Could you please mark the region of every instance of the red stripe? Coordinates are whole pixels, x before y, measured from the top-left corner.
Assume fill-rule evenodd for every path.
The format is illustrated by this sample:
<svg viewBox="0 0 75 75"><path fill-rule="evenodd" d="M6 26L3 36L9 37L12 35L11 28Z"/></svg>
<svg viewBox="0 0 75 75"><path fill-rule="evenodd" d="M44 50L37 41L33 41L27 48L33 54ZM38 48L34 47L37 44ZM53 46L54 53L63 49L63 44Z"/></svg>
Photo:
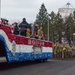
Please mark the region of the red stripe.
<svg viewBox="0 0 75 75"><path fill-rule="evenodd" d="M1 29L3 29L6 33L10 42L12 42L14 40L16 43L17 44L29 45L38 46L51 47L52 47L52 43L50 42L48 42L36 39L32 38L27 38L23 36L17 36L11 33L11 31L10 27L1 25L0 28Z"/></svg>

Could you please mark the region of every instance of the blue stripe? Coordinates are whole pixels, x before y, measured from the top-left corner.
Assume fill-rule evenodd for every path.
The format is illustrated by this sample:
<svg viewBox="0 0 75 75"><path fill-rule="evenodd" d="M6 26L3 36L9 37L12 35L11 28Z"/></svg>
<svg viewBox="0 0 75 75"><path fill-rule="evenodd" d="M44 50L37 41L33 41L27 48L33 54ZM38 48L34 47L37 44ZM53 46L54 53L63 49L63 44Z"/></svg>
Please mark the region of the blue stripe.
<svg viewBox="0 0 75 75"><path fill-rule="evenodd" d="M22 52L18 53L15 53L15 55L12 54L10 50L8 53L8 56L9 62L16 62L23 61L32 60L45 59L52 58L52 53L49 52L45 53L38 54L30 53L20 53Z"/></svg>

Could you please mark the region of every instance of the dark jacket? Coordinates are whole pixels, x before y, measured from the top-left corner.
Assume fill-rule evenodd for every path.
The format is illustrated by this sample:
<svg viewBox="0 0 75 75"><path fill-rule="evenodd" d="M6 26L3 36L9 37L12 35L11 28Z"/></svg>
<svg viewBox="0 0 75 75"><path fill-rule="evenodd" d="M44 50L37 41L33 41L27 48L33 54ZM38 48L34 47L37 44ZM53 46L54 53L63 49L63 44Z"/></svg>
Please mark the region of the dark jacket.
<svg viewBox="0 0 75 75"><path fill-rule="evenodd" d="M22 22L21 22L19 26L20 30L20 34L26 36L26 31L28 27L30 30L31 26L25 21L24 21Z"/></svg>

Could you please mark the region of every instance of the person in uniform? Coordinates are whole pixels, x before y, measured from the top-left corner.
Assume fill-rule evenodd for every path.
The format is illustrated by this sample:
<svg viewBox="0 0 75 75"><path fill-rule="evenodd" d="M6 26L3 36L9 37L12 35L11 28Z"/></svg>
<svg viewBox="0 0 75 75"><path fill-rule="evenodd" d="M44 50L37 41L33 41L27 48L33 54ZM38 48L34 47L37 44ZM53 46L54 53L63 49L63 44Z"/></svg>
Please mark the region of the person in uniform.
<svg viewBox="0 0 75 75"><path fill-rule="evenodd" d="M27 23L25 18L23 18L21 23L19 25L19 30L20 30L19 34L23 36L26 36L26 32L28 23Z"/></svg>
<svg viewBox="0 0 75 75"><path fill-rule="evenodd" d="M18 23L15 23L15 25L14 32L12 32L16 35L20 34L19 33Z"/></svg>
<svg viewBox="0 0 75 75"><path fill-rule="evenodd" d="M62 54L62 61L64 59L66 48L64 44L63 43Z"/></svg>
<svg viewBox="0 0 75 75"><path fill-rule="evenodd" d="M6 27L7 26L9 26L8 21L7 19L5 22Z"/></svg>
<svg viewBox="0 0 75 75"><path fill-rule="evenodd" d="M42 28L43 30L42 26L38 29L38 39L43 39L43 31Z"/></svg>
<svg viewBox="0 0 75 75"><path fill-rule="evenodd" d="M57 44L56 42L53 46L53 57L56 58L56 54Z"/></svg>
<svg viewBox="0 0 75 75"><path fill-rule="evenodd" d="M30 31L29 27L28 29L27 27L26 36L26 37L30 37L31 36Z"/></svg>
<svg viewBox="0 0 75 75"><path fill-rule="evenodd" d="M1 18L1 24L8 26L9 24L8 23L9 21L7 19L3 18Z"/></svg>

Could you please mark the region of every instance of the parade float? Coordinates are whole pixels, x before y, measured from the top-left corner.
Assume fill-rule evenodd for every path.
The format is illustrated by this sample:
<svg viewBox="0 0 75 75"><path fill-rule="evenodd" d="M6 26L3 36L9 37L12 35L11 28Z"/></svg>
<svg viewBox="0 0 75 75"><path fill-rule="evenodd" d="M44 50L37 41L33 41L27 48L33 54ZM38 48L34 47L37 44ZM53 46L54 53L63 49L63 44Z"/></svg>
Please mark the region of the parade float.
<svg viewBox="0 0 75 75"><path fill-rule="evenodd" d="M0 24L0 57L6 57L8 63L15 62L21 62L19 61L23 62L21 61L37 60L43 60L44 61L50 58L52 58L52 42L43 40L41 40L33 38L29 38L24 36L18 35L13 34L11 28L8 26Z"/></svg>

